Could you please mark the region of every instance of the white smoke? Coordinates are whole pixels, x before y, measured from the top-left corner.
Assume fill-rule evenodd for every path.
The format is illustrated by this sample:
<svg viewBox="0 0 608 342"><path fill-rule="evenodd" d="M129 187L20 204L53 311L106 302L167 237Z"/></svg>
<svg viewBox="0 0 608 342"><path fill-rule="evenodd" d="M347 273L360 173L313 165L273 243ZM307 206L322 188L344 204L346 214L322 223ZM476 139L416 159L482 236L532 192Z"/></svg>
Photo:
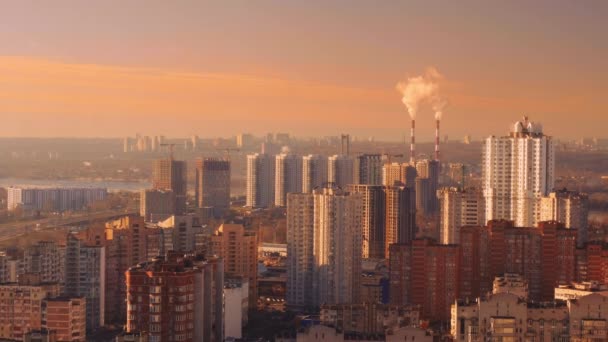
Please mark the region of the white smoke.
<svg viewBox="0 0 608 342"><path fill-rule="evenodd" d="M435 96L437 97L431 99L432 107L432 108L435 113L435 119L437 120L441 120L444 108L447 106L447 100L439 96Z"/></svg>
<svg viewBox="0 0 608 342"><path fill-rule="evenodd" d="M408 78L407 81L397 83L396 88L402 95L402 101L406 107L411 118L415 120L420 104L426 101L430 103L435 113L435 118L440 120L444 107L445 109L446 101L439 95L439 83L444 77L433 67L428 67L423 75Z"/></svg>

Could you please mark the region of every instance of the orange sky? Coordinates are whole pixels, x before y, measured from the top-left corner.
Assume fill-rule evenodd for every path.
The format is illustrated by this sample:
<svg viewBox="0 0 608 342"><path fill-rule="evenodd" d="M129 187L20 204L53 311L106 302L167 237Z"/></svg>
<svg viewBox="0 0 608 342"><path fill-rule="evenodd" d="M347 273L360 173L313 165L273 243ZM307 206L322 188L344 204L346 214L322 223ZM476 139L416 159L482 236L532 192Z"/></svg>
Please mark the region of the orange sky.
<svg viewBox="0 0 608 342"><path fill-rule="evenodd" d="M506 133L509 124L525 113L544 123L546 133L566 138L585 136L607 136L608 106L603 98L608 91L608 44L602 29L607 7L603 2L585 2L585 8L569 2L525 6L516 2L484 9L481 2L471 9L449 5L397 4L361 2L331 3L326 6L278 2L215 4L183 1L178 3L130 1L127 5L111 1L88 6L80 2L61 1L55 6L25 1L10 3L0 16L0 136L118 136L142 134L229 136L241 132L285 131L297 135L336 135L342 132L397 140L407 132L407 114L394 87L397 82L434 65L446 78L441 90L449 100L442 126L445 133L458 138L467 133L477 137ZM433 133L431 109L423 107L418 120L420 140L430 140Z"/></svg>

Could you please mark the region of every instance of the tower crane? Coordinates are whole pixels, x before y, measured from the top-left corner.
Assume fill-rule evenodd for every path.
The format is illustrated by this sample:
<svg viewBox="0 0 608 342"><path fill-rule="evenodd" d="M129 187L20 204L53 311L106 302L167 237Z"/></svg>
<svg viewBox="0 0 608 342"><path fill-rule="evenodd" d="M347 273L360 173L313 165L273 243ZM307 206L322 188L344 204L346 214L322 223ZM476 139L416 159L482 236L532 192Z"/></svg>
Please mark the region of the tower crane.
<svg viewBox="0 0 608 342"><path fill-rule="evenodd" d="M391 161L393 157L401 158L405 156L402 154L396 154L382 153L382 156L386 156L387 158L388 164L391 164Z"/></svg>
<svg viewBox="0 0 608 342"><path fill-rule="evenodd" d="M240 152L240 149L236 148L217 148L216 150L220 151L224 151L225 152L227 156L229 161L231 160L231 152Z"/></svg>

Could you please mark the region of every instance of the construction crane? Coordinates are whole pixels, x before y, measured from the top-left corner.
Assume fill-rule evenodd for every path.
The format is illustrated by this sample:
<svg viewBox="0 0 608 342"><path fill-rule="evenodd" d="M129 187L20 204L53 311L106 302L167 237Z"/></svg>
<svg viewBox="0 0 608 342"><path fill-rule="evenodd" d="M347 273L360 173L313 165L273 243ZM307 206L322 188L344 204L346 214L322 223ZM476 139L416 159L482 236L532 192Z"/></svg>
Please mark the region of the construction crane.
<svg viewBox="0 0 608 342"><path fill-rule="evenodd" d="M173 160L174 148L176 144L172 143L161 143L160 146L169 146L169 147L170 155L169 153L170 160Z"/></svg>
<svg viewBox="0 0 608 342"><path fill-rule="evenodd" d="M236 148L217 148L215 149L219 151L223 151L225 152L227 156L229 161L231 160L230 153L233 152L240 152L240 149Z"/></svg>
<svg viewBox="0 0 608 342"><path fill-rule="evenodd" d="M393 157L401 158L405 156L402 154L396 154L382 153L382 156L386 156L387 158L388 164L391 164L391 161Z"/></svg>

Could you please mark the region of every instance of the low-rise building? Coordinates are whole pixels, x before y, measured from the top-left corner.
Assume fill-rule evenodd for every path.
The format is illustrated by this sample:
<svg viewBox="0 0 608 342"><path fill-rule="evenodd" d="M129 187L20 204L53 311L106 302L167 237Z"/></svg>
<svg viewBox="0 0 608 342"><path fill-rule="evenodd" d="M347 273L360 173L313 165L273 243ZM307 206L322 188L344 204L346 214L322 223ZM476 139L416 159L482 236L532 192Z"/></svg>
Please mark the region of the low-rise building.
<svg viewBox="0 0 608 342"><path fill-rule="evenodd" d="M231 279L226 279L224 287L224 313L225 317L224 324L224 331L226 338L233 338L238 339L242 338L242 329L248 323L249 295L249 285L246 278L229 278Z"/></svg>
<svg viewBox="0 0 608 342"><path fill-rule="evenodd" d="M529 299L528 298L528 285L526 279L520 275L511 273L507 273L502 276L496 277L493 282L493 293L512 293L525 300Z"/></svg>
<svg viewBox="0 0 608 342"><path fill-rule="evenodd" d="M576 299L595 293L597 293L603 296L608 296L608 285L602 284L595 282L583 282L579 283L573 283L570 285L562 285L556 288L555 289L555 300L571 300Z"/></svg>
<svg viewBox="0 0 608 342"><path fill-rule="evenodd" d="M31 277L20 277L20 283L16 283L0 285L0 339L15 340L22 340L27 332L34 330L39 330L43 328L42 313L43 302L46 298L58 296L60 291L59 285L55 283L51 284L41 284L31 279Z"/></svg>
<svg viewBox="0 0 608 342"><path fill-rule="evenodd" d="M537 341L568 341L568 309L565 303L534 304L528 303L517 295L512 293L503 292L490 295L486 298L479 298L474 302L458 301L452 306L451 321L451 333L454 341L468 341L499 340L526 341L530 340Z"/></svg>
<svg viewBox="0 0 608 342"><path fill-rule="evenodd" d="M56 297L45 299L42 306L42 315L45 329L54 332L57 341L65 341L82 342L86 341L86 302L85 298Z"/></svg>
<svg viewBox="0 0 608 342"><path fill-rule="evenodd" d="M408 306L390 305L370 303L364 304L351 304L325 305L321 307L320 318L321 323L325 325L332 326L341 331L366 334L383 334L387 328L397 328L409 326L418 327L420 320L420 307L416 306Z"/></svg>

